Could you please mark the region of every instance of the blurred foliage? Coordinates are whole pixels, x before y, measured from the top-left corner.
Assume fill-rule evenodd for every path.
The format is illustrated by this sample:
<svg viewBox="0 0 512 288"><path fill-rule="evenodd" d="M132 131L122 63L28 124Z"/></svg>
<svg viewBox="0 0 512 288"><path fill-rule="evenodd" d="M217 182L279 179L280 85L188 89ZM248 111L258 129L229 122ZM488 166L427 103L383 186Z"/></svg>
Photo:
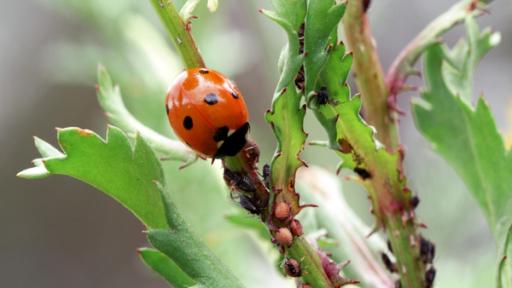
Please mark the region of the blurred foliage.
<svg viewBox="0 0 512 288"><path fill-rule="evenodd" d="M472 108L472 80L473 70L480 59L493 47L499 43L499 34L486 30L480 32L475 20L469 16L466 20L467 41L462 40L451 50L438 44L429 49L425 55L424 66L427 88L422 94L422 98L414 102L413 113L418 128L431 143L434 149L453 166L465 183L485 213L490 227L498 243L498 256L499 268L498 287L512 287L510 260L512 255L509 246L512 228L512 218L510 212L512 208L512 153L506 150L503 139L497 128L489 107L481 96L477 101L476 106Z"/></svg>

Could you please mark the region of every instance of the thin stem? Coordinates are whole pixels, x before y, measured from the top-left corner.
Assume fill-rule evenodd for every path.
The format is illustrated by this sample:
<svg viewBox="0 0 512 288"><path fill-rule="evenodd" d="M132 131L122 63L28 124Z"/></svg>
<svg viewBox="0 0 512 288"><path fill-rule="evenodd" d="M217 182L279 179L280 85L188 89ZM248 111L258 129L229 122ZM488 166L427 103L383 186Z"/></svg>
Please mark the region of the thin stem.
<svg viewBox="0 0 512 288"><path fill-rule="evenodd" d="M396 97L403 89L408 76L420 73L414 69L414 65L427 48L438 41L440 36L453 27L461 22L470 14L474 14L481 13L483 7L493 1L491 0L482 0L478 1L472 0L464 0L457 3L445 12L439 16L423 29L400 53L389 68L386 77L386 83L389 89L390 103L396 104Z"/></svg>
<svg viewBox="0 0 512 288"><path fill-rule="evenodd" d="M157 12L166 27L170 37L183 59L184 63L187 68L205 67L205 64L191 35L188 26L179 15L179 14L175 7L170 0L150 0L154 8Z"/></svg>
<svg viewBox="0 0 512 288"><path fill-rule="evenodd" d="M343 20L344 27L347 43L354 56L353 68L355 72L357 85L362 98L365 118L379 133L375 136L390 150L394 150L398 144L396 121L390 115L390 110L387 104L388 91L384 80L383 71L374 45L370 27L367 16L364 10L364 1L356 0L349 0Z"/></svg>
<svg viewBox="0 0 512 288"><path fill-rule="evenodd" d="M377 154L362 149L359 155L365 155L368 171L372 171L372 177L365 185L372 201L373 210L378 219L385 229L397 262L397 270L403 288L426 287L425 278L426 265L421 261L419 247L420 239L414 219L414 208L410 203L411 194L407 188L405 178L400 177L400 172L394 167L388 167L387 161ZM378 132L377 137L386 147L390 151L397 153L399 140L397 126L393 116L394 112L389 108L387 99L388 90L384 80L382 68L374 45L368 20L363 2L359 0L349 0L344 18L344 26L348 44L354 55L354 67L357 85L362 96L363 105L367 121L376 128ZM354 142L354 149L361 149ZM346 133L350 133L350 127L348 127Z"/></svg>

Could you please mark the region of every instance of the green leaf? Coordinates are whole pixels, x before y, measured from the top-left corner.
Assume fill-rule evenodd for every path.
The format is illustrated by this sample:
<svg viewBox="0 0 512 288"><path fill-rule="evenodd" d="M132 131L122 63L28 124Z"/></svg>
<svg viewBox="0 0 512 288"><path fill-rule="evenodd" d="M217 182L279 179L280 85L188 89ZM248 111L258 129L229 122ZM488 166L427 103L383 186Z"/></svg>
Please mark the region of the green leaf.
<svg viewBox="0 0 512 288"><path fill-rule="evenodd" d="M282 200L291 205L292 213L297 214L300 210L298 196L294 190L293 184L296 170L303 165L300 155L303 149L306 135L303 129L303 122L305 114L305 107L301 107L302 94L297 91L294 80L303 63L303 56L300 52L299 30L303 24L306 13L306 0L300 0L288 1L284 0L273 0L274 12L264 11L265 14L281 26L286 32L288 36L288 43L281 54L281 75L275 91L271 110L266 115L266 120L271 124L278 143L277 150L271 164L273 190L285 193L277 193L276 200Z"/></svg>
<svg viewBox="0 0 512 288"><path fill-rule="evenodd" d="M146 265L147 265L165 279L176 288L186 288L191 287L197 284L193 279L189 276L175 263L164 254L157 250L150 248L142 248L138 250L139 255Z"/></svg>
<svg viewBox="0 0 512 288"><path fill-rule="evenodd" d="M106 69L102 65L98 65L98 86L97 97L100 104L112 124L118 126L130 136L133 137L138 134L147 141L148 144L159 153L164 155L167 159L182 161L193 161L195 158L195 153L190 150L186 145L179 141L170 139L161 135L138 121L125 107L119 87L114 85L112 80Z"/></svg>
<svg viewBox="0 0 512 288"><path fill-rule="evenodd" d="M210 287L243 287L241 283L235 278L215 255L199 240L189 233L184 233L180 230L172 230L157 229L149 231L148 237L152 245L169 257L186 273L198 282Z"/></svg>
<svg viewBox="0 0 512 288"><path fill-rule="evenodd" d="M186 274L199 283L207 287L243 287L239 281L213 252L200 240L191 231L187 223L185 222L171 198L171 194L166 192L164 187L157 182L157 188L161 190L161 194L168 226L172 229L151 229L148 233L148 238L153 246L162 252L175 262Z"/></svg>
<svg viewBox="0 0 512 288"><path fill-rule="evenodd" d="M266 114L266 119L272 126L273 130L278 142L277 150L271 164L273 190L284 192L285 193L277 193L277 197L291 205L292 212L296 214L300 211L298 195L294 190L293 186L296 170L304 164L300 158L300 154L304 147L304 143L307 136L303 128L303 122L306 110L305 106L301 106L301 94L298 94L294 84L292 81L288 87L283 90L280 96L274 99L272 107L272 111Z"/></svg>
<svg viewBox="0 0 512 288"><path fill-rule="evenodd" d="M454 63L472 63L462 65L463 69L473 69L476 62L488 51L489 45L481 44L471 44L469 49L462 49L458 46L450 52L440 45L436 45L428 50L424 59L424 70L427 89L421 93L421 99L416 99L413 103L412 110L416 126L432 145L434 150L450 163L462 179L483 210L499 247L499 274L498 287L512 287L510 276L512 272L510 261L512 255L510 251L510 234L512 223L512 153L506 150L502 137L499 133L489 107L481 96L477 101L475 108L471 107L470 101L465 94L469 92L461 83L471 83L470 77L473 72L463 71L455 81L451 75ZM467 20L469 39L490 39L489 32L482 34L472 26L472 20ZM485 48L479 48L475 51L477 46ZM502 260L507 255L507 260Z"/></svg>
<svg viewBox="0 0 512 288"><path fill-rule="evenodd" d="M499 43L501 37L499 33L493 32L489 29L480 32L478 25L473 17L466 17L465 22L468 33L468 40L461 39L452 50L446 49L445 54L446 63L442 71L447 85L450 89L452 93L461 96L461 98L469 103L473 96L473 76L476 66L480 60L488 51Z"/></svg>
<svg viewBox="0 0 512 288"><path fill-rule="evenodd" d="M64 154L59 152L54 148L50 148L49 144L41 140L36 141L37 148L45 155L55 155L41 160L45 167L37 166L28 172L24 171L22 176L26 176L38 169L46 168L49 174L58 174L70 176L89 184L115 199L128 209L148 227L157 228L163 228L167 227L163 204L161 200L160 192L154 182L164 183L162 172L159 164L151 148L139 137L135 137L135 144L132 148L124 133L116 127L108 127L106 141L92 131L76 128L58 129L58 140Z"/></svg>
<svg viewBox="0 0 512 288"><path fill-rule="evenodd" d="M292 82L299 71L303 61L303 56L300 52L299 32L304 21L304 18L306 14L306 0L274 0L272 1L275 11L262 10L262 13L282 27L287 34L288 42L286 46L284 47L279 60L280 65L279 69L281 73L274 95L274 99L280 96L282 90Z"/></svg>
<svg viewBox="0 0 512 288"><path fill-rule="evenodd" d="M245 212L240 212L242 213L227 215L226 218L229 222L240 227L248 229L256 232L260 238L266 241L270 240L271 236L266 226L262 223L260 219L252 215L249 215Z"/></svg>
<svg viewBox="0 0 512 288"><path fill-rule="evenodd" d="M321 71L328 57L329 44L336 45L337 27L344 13L346 5L344 3L336 4L334 0L308 0L307 7L306 23L304 35L304 43L306 55L304 63L304 67L306 79L305 88L305 94L308 98L310 93L314 90ZM322 18L322 22L317 20Z"/></svg>

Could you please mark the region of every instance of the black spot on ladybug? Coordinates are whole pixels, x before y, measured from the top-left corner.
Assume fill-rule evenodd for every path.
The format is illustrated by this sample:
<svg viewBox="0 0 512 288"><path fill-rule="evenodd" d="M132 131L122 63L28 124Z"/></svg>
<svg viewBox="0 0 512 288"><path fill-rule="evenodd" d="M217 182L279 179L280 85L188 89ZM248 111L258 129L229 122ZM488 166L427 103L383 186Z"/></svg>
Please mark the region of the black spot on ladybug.
<svg viewBox="0 0 512 288"><path fill-rule="evenodd" d="M239 97L238 93L234 91L232 91L231 94L234 99L238 99Z"/></svg>
<svg viewBox="0 0 512 288"><path fill-rule="evenodd" d="M169 113L169 108L167 104L165 105L166 111L167 116Z"/></svg>
<svg viewBox="0 0 512 288"><path fill-rule="evenodd" d="M324 105L328 103L329 99L329 95L326 87L321 87L319 91L317 91L317 96L316 94L317 99L317 103L320 105Z"/></svg>
<svg viewBox="0 0 512 288"><path fill-rule="evenodd" d="M193 128L193 121L191 117L190 116L186 116L183 121L183 125L185 129L190 130Z"/></svg>
<svg viewBox="0 0 512 288"><path fill-rule="evenodd" d="M354 172L364 180L371 178L371 176L370 172L363 168L357 167L355 169L354 167Z"/></svg>
<svg viewBox="0 0 512 288"><path fill-rule="evenodd" d="M199 73L204 74L208 74L209 72L209 70L205 68L201 68L199 71Z"/></svg>
<svg viewBox="0 0 512 288"><path fill-rule="evenodd" d="M227 126L223 126L223 127L218 128L213 137L214 141L217 142L221 141L226 139L228 135L229 129Z"/></svg>
<svg viewBox="0 0 512 288"><path fill-rule="evenodd" d="M209 105L213 105L217 103L218 103L218 99L217 95L213 93L210 93L205 96L204 101L206 103Z"/></svg>
<svg viewBox="0 0 512 288"><path fill-rule="evenodd" d="M250 128L249 123L245 123L242 127L239 128L232 134L225 139L224 142L219 148L214 156L216 158L221 158L225 156L234 156L247 144L246 136Z"/></svg>

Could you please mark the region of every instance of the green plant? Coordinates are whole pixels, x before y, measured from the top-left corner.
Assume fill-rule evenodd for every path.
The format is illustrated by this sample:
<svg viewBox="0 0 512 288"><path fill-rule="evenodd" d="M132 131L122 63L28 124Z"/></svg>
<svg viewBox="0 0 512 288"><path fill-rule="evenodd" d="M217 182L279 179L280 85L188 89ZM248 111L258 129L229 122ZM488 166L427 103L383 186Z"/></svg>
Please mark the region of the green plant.
<svg viewBox="0 0 512 288"><path fill-rule="evenodd" d="M260 11L284 29L288 40L280 55L278 68L280 75L266 119L272 127L277 143L277 148L269 168L269 177L261 177L257 165L259 154L256 142L251 140L237 156L222 158L225 180L235 197L249 197L262 204L254 217L238 212L228 216L229 222L258 232L259 237L277 245L279 269L296 279L298 287L337 287L359 283L374 287L432 287L436 271L433 264L434 245L418 231L422 226L415 214L418 198L409 188L403 166L404 152L398 138L396 97L406 86L406 78L412 74L415 62L423 55L427 89L414 101L413 112L417 127L459 174L484 210L499 246L497 287L512 287L509 244L512 220L509 216L511 185L508 180L511 172L510 153L505 148L486 103L479 99L474 112L471 106L473 69L485 53L499 42L499 34L479 30L474 18L491 1L461 1L430 24L399 56L385 78L374 46L366 13L370 1L272 0L274 10ZM173 190L173 177L165 174L159 156L187 166L197 159L192 151L179 141L165 137L133 116L125 106L119 87L115 85L106 70L101 65L98 69L98 100L113 126L109 127L105 139L90 131L78 128L59 129L58 138L62 152L37 137L34 142L42 158L34 160L34 166L19 173L20 177L34 179L56 174L67 175L94 186L124 205L147 227L148 240L153 247L138 250L143 261L175 287L243 287L239 272L223 264L228 253L214 252L200 237L205 231L192 232L182 211L192 207L180 207L178 191ZM365 240L366 226L339 198L337 207L327 193L315 195L315 186L337 188L306 176L315 173L320 178L326 172L306 172L305 181L296 175L305 164L301 157L307 137L304 127L304 119L309 110L325 130L328 140L313 142L332 151L342 160L339 168L353 171L355 180L367 190L376 224L371 234L383 228L388 240L387 248L379 234ZM189 22L198 0L187 1L179 14L171 1L151 0L185 66L189 68L206 66L190 32ZM452 51L438 43L438 36L463 20L466 24L468 40L459 42ZM231 181L232 172L249 182L255 189L246 192ZM191 175L187 185L200 175L215 175L215 169L195 162L200 171ZM356 82L361 95L352 95L347 80L352 68L357 75ZM305 238L304 231L313 232L321 228L326 228L327 237ZM338 40L338 23L343 23L347 46ZM309 202L300 202L301 197L320 206L306 215ZM339 242L332 254L323 251L332 249L328 243L333 239ZM351 268L338 263L349 259L357 260ZM219 193L213 197L227 202L227 196ZM215 11L216 1L208 1L210 9ZM133 27L144 27L144 22L139 19ZM224 190L219 183L213 190ZM362 107L366 111L364 119L360 113ZM465 150L458 148L468 144L470 148ZM455 130L461 137L451 137Z"/></svg>

